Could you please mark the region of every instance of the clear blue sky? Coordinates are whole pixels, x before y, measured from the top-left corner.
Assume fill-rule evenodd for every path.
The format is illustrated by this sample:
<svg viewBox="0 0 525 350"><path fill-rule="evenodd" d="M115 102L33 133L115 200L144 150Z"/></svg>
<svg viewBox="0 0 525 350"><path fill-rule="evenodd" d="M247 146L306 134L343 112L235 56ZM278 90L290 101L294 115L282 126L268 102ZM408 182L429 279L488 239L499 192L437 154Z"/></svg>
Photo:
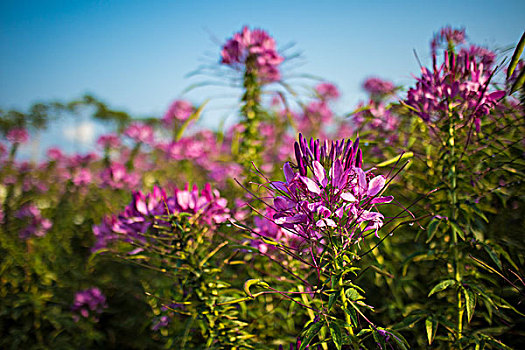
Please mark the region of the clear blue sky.
<svg viewBox="0 0 525 350"><path fill-rule="evenodd" d="M67 101L89 92L105 101L111 106L124 109L134 115L143 116L161 115L173 99L196 79L185 79L185 75L204 63L218 61L221 43L245 25L267 29L281 47L295 42L294 50L302 53L301 66L292 69L289 65L290 72L301 72L323 77L339 86L344 96L337 107L342 111L349 111L363 95L360 86L365 76L374 75L390 79L399 84L410 84L412 74L417 74L418 66L413 54L415 48L424 64L429 61L429 40L442 26L465 27L469 40L493 49L508 47L517 41L525 28L525 1L342 1L244 1L230 0L208 1L158 1L154 0L90 1L70 0L22 1L1 0L0 8L0 109L25 109L33 102L57 99ZM202 102L207 95L200 90L186 96L195 103ZM217 113L209 112L204 123L217 126Z"/></svg>

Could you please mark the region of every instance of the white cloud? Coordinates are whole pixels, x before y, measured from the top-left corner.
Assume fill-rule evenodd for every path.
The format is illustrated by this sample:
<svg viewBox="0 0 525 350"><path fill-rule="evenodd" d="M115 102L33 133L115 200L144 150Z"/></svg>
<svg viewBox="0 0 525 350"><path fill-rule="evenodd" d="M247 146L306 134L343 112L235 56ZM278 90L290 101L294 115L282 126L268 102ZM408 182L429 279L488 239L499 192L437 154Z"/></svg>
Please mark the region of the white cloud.
<svg viewBox="0 0 525 350"><path fill-rule="evenodd" d="M79 124L64 128L64 135L66 139L72 142L79 143L86 145L93 143L95 135L95 126L93 122L88 121L84 121Z"/></svg>

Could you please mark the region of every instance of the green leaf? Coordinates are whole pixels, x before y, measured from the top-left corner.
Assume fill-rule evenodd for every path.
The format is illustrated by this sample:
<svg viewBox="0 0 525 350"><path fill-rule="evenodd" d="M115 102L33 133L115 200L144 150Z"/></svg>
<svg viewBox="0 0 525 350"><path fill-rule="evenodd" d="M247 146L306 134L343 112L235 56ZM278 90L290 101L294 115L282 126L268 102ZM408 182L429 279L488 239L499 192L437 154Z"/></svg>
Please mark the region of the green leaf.
<svg viewBox="0 0 525 350"><path fill-rule="evenodd" d="M352 324L354 327L358 325L357 316L356 310L353 307L348 309L349 308L344 309L344 310L350 317Z"/></svg>
<svg viewBox="0 0 525 350"><path fill-rule="evenodd" d="M410 346L407 340L398 332L391 330L388 331L391 333L394 340L402 350L408 350L409 345Z"/></svg>
<svg viewBox="0 0 525 350"><path fill-rule="evenodd" d="M332 337L332 340L336 346L338 350L340 350L342 346L342 335L341 330L338 324L332 321L329 325L330 332Z"/></svg>
<svg viewBox="0 0 525 350"><path fill-rule="evenodd" d="M476 302L475 295L472 291L465 289L464 291L465 301L467 312L467 316L469 324L471 320L474 312Z"/></svg>
<svg viewBox="0 0 525 350"><path fill-rule="evenodd" d="M525 68L524 70L523 68L518 77L511 88L510 93L511 94L523 87L523 85L525 82Z"/></svg>
<svg viewBox="0 0 525 350"><path fill-rule="evenodd" d="M338 296L338 293L331 293L329 297L328 307L328 311L330 311L334 304L337 300Z"/></svg>
<svg viewBox="0 0 525 350"><path fill-rule="evenodd" d="M433 318L430 317L425 320L426 331L427 333L427 337L429 345L431 345L437 332L437 328L438 324Z"/></svg>
<svg viewBox="0 0 525 350"><path fill-rule="evenodd" d="M427 239L425 243L429 243L432 239L436 232L438 227L441 222L442 221L438 219L435 219L431 220L427 227Z"/></svg>
<svg viewBox="0 0 525 350"><path fill-rule="evenodd" d="M496 253L490 245L488 245L484 244L483 246L485 251L488 253L491 258L496 264L501 271L502 269L502 265L500 260Z"/></svg>
<svg viewBox="0 0 525 350"><path fill-rule="evenodd" d="M348 288L345 293L347 298L348 298L353 301L361 300L365 298L361 295L359 293L355 288Z"/></svg>
<svg viewBox="0 0 525 350"><path fill-rule="evenodd" d="M525 31L517 45L510 62L509 65L507 72L507 80L509 80L513 73L516 67L523 52L525 45Z"/></svg>
<svg viewBox="0 0 525 350"><path fill-rule="evenodd" d="M413 157L413 152L408 152L401 155L390 159L380 163L375 166L378 167L384 167L396 162L402 159L410 158Z"/></svg>
<svg viewBox="0 0 525 350"><path fill-rule="evenodd" d="M429 297L435 293L439 292L443 290L444 290L450 286L455 284L456 282L455 280L449 279L450 280L446 280L442 281L435 286L433 288L428 295L428 297Z"/></svg>
<svg viewBox="0 0 525 350"><path fill-rule="evenodd" d="M323 323L320 319L320 321L313 323L310 324L304 333L300 348L299 350L303 350L309 345L312 340L319 332L323 325Z"/></svg>
<svg viewBox="0 0 525 350"><path fill-rule="evenodd" d="M453 221L449 221L450 224L453 231L460 236L462 240L465 240L465 237L464 233L460 227L457 223Z"/></svg>

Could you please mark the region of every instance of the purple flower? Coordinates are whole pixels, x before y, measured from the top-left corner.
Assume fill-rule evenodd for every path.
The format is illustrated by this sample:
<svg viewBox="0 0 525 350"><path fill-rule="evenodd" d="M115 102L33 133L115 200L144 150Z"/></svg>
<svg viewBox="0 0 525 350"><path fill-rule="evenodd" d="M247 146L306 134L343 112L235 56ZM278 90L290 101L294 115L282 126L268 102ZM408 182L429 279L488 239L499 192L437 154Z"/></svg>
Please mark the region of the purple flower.
<svg viewBox="0 0 525 350"><path fill-rule="evenodd" d="M230 216L226 199L222 198L217 190L212 190L210 185L206 184L200 192L196 185L190 191L187 184L184 190L175 189L174 196L168 197L165 191L155 185L151 193L145 194L140 191L133 192L131 203L117 216L103 219L101 224L93 227L93 231L96 241L93 251L106 247L112 241L120 239L127 242L144 240L142 234L155 229L154 224L161 226L168 224L160 217L172 213L191 213L192 221L199 225L205 225L213 229L215 225L226 221Z"/></svg>
<svg viewBox="0 0 525 350"><path fill-rule="evenodd" d="M115 133L112 133L108 134L102 135L98 138L97 142L97 146L98 145L105 149L113 149L117 148L121 145L121 141L118 135L114 134Z"/></svg>
<svg viewBox="0 0 525 350"><path fill-rule="evenodd" d="M191 103L187 101L183 100L177 100L172 103L167 111L164 115L162 119L165 125L172 126L174 119L181 121L185 121L191 116L195 109Z"/></svg>
<svg viewBox="0 0 525 350"><path fill-rule="evenodd" d="M431 42L431 50L434 55L439 48L453 48L457 45L465 43L465 29L455 29L449 26L448 26L441 29L439 33L435 34Z"/></svg>
<svg viewBox="0 0 525 350"><path fill-rule="evenodd" d="M59 162L63 160L64 160L65 156L64 155L60 149L56 147L55 147L48 149L47 154L48 158L52 161Z"/></svg>
<svg viewBox="0 0 525 350"><path fill-rule="evenodd" d="M372 95L376 95L380 96L392 94L395 90L395 86L392 82L375 77L367 78L363 84L363 89Z"/></svg>
<svg viewBox="0 0 525 350"><path fill-rule="evenodd" d="M337 99L340 95L340 94L337 88L334 84L328 83L319 83L315 88L316 91L319 96L322 100L333 100Z"/></svg>
<svg viewBox="0 0 525 350"><path fill-rule="evenodd" d="M99 288L93 287L77 292L75 295L72 310L75 313L74 318L75 322L79 320L79 315L85 318L91 318L96 321L98 320L98 316L103 312L103 309L107 308L106 298Z"/></svg>
<svg viewBox="0 0 525 350"><path fill-rule="evenodd" d="M505 95L505 91L488 92L488 85L492 72L485 69L484 65L468 55L460 56L445 51L444 63L438 68L434 63L433 72L423 66L421 77L417 78L416 87L409 89L405 103L412 107L424 121L433 123L448 116L449 108L453 108L462 120L466 113L468 118L473 118L477 130L479 131L482 116L489 114L490 110L498 104L498 100Z"/></svg>
<svg viewBox="0 0 525 350"><path fill-rule="evenodd" d="M110 166L104 169L100 174L100 178L102 181L102 185L110 187L114 189L119 189L126 188L130 189L135 188L138 184L140 180L140 175L136 173L128 173L127 169L122 163L116 162L112 162Z"/></svg>
<svg viewBox="0 0 525 350"><path fill-rule="evenodd" d="M130 125L124 132L124 134L132 139L138 143L144 143L148 144L153 142L153 129L151 126L141 123L135 122Z"/></svg>
<svg viewBox="0 0 525 350"><path fill-rule="evenodd" d="M27 225L20 231L19 236L22 239L26 239L33 235L38 237L42 237L51 229L52 225L51 221L47 219L42 217L40 210L33 204L27 204L24 206L15 213L15 217L24 221Z"/></svg>
<svg viewBox="0 0 525 350"><path fill-rule="evenodd" d="M362 237L365 232L372 231L376 233L383 224L383 215L374 210L375 206L391 202L393 197L378 197L385 187L386 180L382 175L375 176L362 170L362 159L358 138L354 144L351 140L342 140L322 143L318 140L311 139L309 143L300 134L295 146L296 166L286 162L283 168L286 181L282 182L276 181L270 183L274 190L273 213L274 223L314 245L325 242L325 238L333 232L344 239L347 244L352 244Z"/></svg>
<svg viewBox="0 0 525 350"><path fill-rule="evenodd" d="M14 128L10 130L9 130L6 136L7 140L14 144L21 144L26 143L29 139L29 134L25 128Z"/></svg>
<svg viewBox="0 0 525 350"><path fill-rule="evenodd" d="M266 31L259 29L250 30L245 26L242 31L234 34L232 38L228 40L222 49L221 56L221 63L237 69L253 69L263 82L272 82L280 79L279 64L283 62L284 58L278 54L274 39L268 35ZM247 65L248 61L253 62L251 66Z"/></svg>
<svg viewBox="0 0 525 350"><path fill-rule="evenodd" d="M92 181L92 175L90 170L86 168L81 168L73 175L72 180L72 181L75 185L80 187L83 186L89 185Z"/></svg>

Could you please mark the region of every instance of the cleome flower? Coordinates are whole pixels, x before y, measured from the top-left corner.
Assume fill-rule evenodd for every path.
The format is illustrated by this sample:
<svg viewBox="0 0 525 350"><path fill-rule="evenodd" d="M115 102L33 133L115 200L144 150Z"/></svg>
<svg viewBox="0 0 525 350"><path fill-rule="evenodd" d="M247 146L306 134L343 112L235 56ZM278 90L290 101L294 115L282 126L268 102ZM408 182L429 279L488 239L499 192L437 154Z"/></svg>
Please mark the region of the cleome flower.
<svg viewBox="0 0 525 350"><path fill-rule="evenodd" d="M276 181L269 183L274 190L273 207L275 211L273 215L274 222L281 227L292 232L305 240L326 240L327 236L335 235L343 240L346 245L355 243L367 232L376 232L383 224L383 215L375 210L375 206L391 202L393 196L383 197L379 196L385 186L386 180L382 175L374 176L362 169L362 154L359 148L359 138L353 143L350 139L322 143L318 140L311 139L308 144L300 133L299 142L295 143L296 166L286 162L283 168L286 181Z"/></svg>
<svg viewBox="0 0 525 350"><path fill-rule="evenodd" d="M81 316L84 318L88 318L93 317L95 321L98 320L98 315L102 313L104 308L107 308L106 298L99 288L93 287L77 292L75 295L72 310L75 314L73 317L76 322L80 319L79 316Z"/></svg>
<svg viewBox="0 0 525 350"><path fill-rule="evenodd" d="M414 88L409 89L405 103L414 109L424 121L433 123L438 121L453 108L462 120L465 116L474 118L476 130L480 130L482 116L487 115L491 110L505 94L504 90L488 93L488 87L492 71L485 69L484 63L478 63L476 59L465 53L460 56L445 51L444 63L438 68L435 63L433 72L423 66L421 77L417 78L417 82Z"/></svg>
<svg viewBox="0 0 525 350"><path fill-rule="evenodd" d="M232 67L236 69L254 69L262 82L271 82L280 80L280 73L278 66L285 60L277 51L275 41L266 31L259 29L250 30L248 27L244 27L241 32L235 33L232 38L228 40L222 49L221 56L221 63ZM254 64L247 64L250 60Z"/></svg>
<svg viewBox="0 0 525 350"><path fill-rule="evenodd" d="M210 184L206 184L200 192L195 184L190 191L188 184L184 189L175 189L173 196L168 197L164 189L154 185L153 192L146 194L140 191L133 192L132 200L124 210L118 215L104 218L100 225L93 226L93 231L95 238L95 243L92 250L97 251L108 246L111 241L121 240L126 242L137 241L143 241L143 234L154 229L155 225L168 225L161 217L173 213L188 213L196 224L205 225L212 228L217 224L225 222L230 216L226 198L222 198L217 190L212 190Z"/></svg>

